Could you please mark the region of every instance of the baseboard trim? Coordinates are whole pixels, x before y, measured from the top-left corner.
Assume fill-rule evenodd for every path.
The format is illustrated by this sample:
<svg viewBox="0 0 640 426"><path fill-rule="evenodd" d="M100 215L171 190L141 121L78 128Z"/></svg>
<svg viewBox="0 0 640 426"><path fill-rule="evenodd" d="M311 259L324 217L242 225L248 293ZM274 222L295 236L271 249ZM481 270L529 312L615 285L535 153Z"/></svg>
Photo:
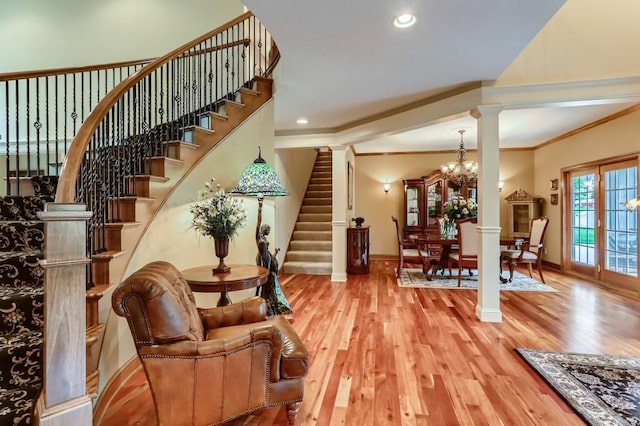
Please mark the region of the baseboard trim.
<svg viewBox="0 0 640 426"><path fill-rule="evenodd" d="M502 322L502 312L498 309L483 309L481 305L477 304L476 307L476 315L478 319L483 322L487 322L500 323Z"/></svg>

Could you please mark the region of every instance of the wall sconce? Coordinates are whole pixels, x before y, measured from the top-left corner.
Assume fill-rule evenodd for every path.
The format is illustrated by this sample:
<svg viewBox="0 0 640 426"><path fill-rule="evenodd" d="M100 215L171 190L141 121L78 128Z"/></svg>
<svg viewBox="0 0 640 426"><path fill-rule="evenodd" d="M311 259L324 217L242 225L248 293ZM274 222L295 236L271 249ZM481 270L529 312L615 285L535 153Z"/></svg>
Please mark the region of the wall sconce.
<svg viewBox="0 0 640 426"><path fill-rule="evenodd" d="M383 185L383 189L386 195L389 192L390 188L390 183L386 182Z"/></svg>
<svg viewBox="0 0 640 426"><path fill-rule="evenodd" d="M498 185L499 189L499 192L502 192L504 185L504 181L499 181Z"/></svg>

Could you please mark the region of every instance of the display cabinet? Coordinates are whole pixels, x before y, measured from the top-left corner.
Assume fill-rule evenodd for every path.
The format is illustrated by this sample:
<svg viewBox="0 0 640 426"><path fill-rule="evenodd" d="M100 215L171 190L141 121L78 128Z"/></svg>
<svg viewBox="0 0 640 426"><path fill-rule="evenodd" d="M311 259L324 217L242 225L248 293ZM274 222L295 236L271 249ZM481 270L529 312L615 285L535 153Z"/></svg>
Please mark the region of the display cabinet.
<svg viewBox="0 0 640 426"><path fill-rule="evenodd" d="M347 228L347 274L369 274L369 226L362 226L360 227L351 227Z"/></svg>
<svg viewBox="0 0 640 426"><path fill-rule="evenodd" d="M425 226L425 186L424 179L421 178L417 179L403 180L405 190L404 203L404 218L405 232L414 233L419 233Z"/></svg>
<svg viewBox="0 0 640 426"><path fill-rule="evenodd" d="M477 192L475 182L460 188L445 180L440 170L436 170L431 173L420 178L404 180L405 191L404 208L405 215L404 236L406 238L413 234L439 233L438 219L442 218L444 203L452 199L454 195L458 193L466 198L472 198L477 202Z"/></svg>
<svg viewBox="0 0 640 426"><path fill-rule="evenodd" d="M509 236L516 237L529 237L531 219L541 216L542 209L541 207L543 198L534 196L523 190L519 189L505 198L508 204L508 214Z"/></svg>
<svg viewBox="0 0 640 426"><path fill-rule="evenodd" d="M434 176L430 178L426 178L426 195L427 199L426 206L426 227L438 227L438 218L442 217L443 205L443 201L445 192L444 187L444 181L441 176Z"/></svg>

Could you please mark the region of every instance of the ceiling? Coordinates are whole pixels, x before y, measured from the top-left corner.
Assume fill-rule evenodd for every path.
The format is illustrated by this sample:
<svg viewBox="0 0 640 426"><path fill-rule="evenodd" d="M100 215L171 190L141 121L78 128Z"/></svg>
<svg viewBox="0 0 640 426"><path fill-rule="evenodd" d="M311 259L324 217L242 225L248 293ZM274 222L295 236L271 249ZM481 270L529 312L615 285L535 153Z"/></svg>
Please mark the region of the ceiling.
<svg viewBox="0 0 640 426"><path fill-rule="evenodd" d="M275 98L275 133L287 136L335 133L415 103L419 103L473 82L489 82L493 85L518 86L640 75L640 64L626 55L611 53L611 43L629 42L639 32L630 16L638 16L639 10L635 0L619 0L616 7L598 5L598 0L450 0L326 0L321 2L308 0L244 0L245 4L268 28L279 47L282 57ZM587 103L569 107L507 108L500 115L500 148L532 147L633 105L630 99L620 97L610 102ZM357 153L408 152L455 149L459 141L458 129L469 129L464 136L466 148L476 148L476 120L466 113L426 121L420 125L360 141L353 147ZM402 13L413 13L418 20L412 28L398 29L392 25L393 18ZM301 126L295 122L300 117L308 118L308 124Z"/></svg>

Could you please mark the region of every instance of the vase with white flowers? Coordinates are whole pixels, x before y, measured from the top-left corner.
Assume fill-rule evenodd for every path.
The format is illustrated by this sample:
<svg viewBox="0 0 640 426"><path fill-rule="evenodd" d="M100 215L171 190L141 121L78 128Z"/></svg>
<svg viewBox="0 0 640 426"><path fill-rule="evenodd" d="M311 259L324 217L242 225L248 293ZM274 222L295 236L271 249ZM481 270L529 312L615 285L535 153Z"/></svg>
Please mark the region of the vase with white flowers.
<svg viewBox="0 0 640 426"><path fill-rule="evenodd" d="M444 206L444 215L441 224L441 235L446 238L451 238L455 237L456 230L455 225L455 221L461 219L469 218L477 216L477 204L474 199L470 198L466 199L460 195L454 195L452 199L446 202Z"/></svg>
<svg viewBox="0 0 640 426"><path fill-rule="evenodd" d="M228 254L229 240L237 234L239 229L244 227L247 217L242 200L226 193L219 184L214 185L215 180L213 177L210 182L206 183L204 188L198 191L198 201L191 205L190 211L193 215L191 227L201 234L214 239L214 245L216 256L219 260L218 266L213 269L213 273L227 273L231 268L224 263L224 259Z"/></svg>

